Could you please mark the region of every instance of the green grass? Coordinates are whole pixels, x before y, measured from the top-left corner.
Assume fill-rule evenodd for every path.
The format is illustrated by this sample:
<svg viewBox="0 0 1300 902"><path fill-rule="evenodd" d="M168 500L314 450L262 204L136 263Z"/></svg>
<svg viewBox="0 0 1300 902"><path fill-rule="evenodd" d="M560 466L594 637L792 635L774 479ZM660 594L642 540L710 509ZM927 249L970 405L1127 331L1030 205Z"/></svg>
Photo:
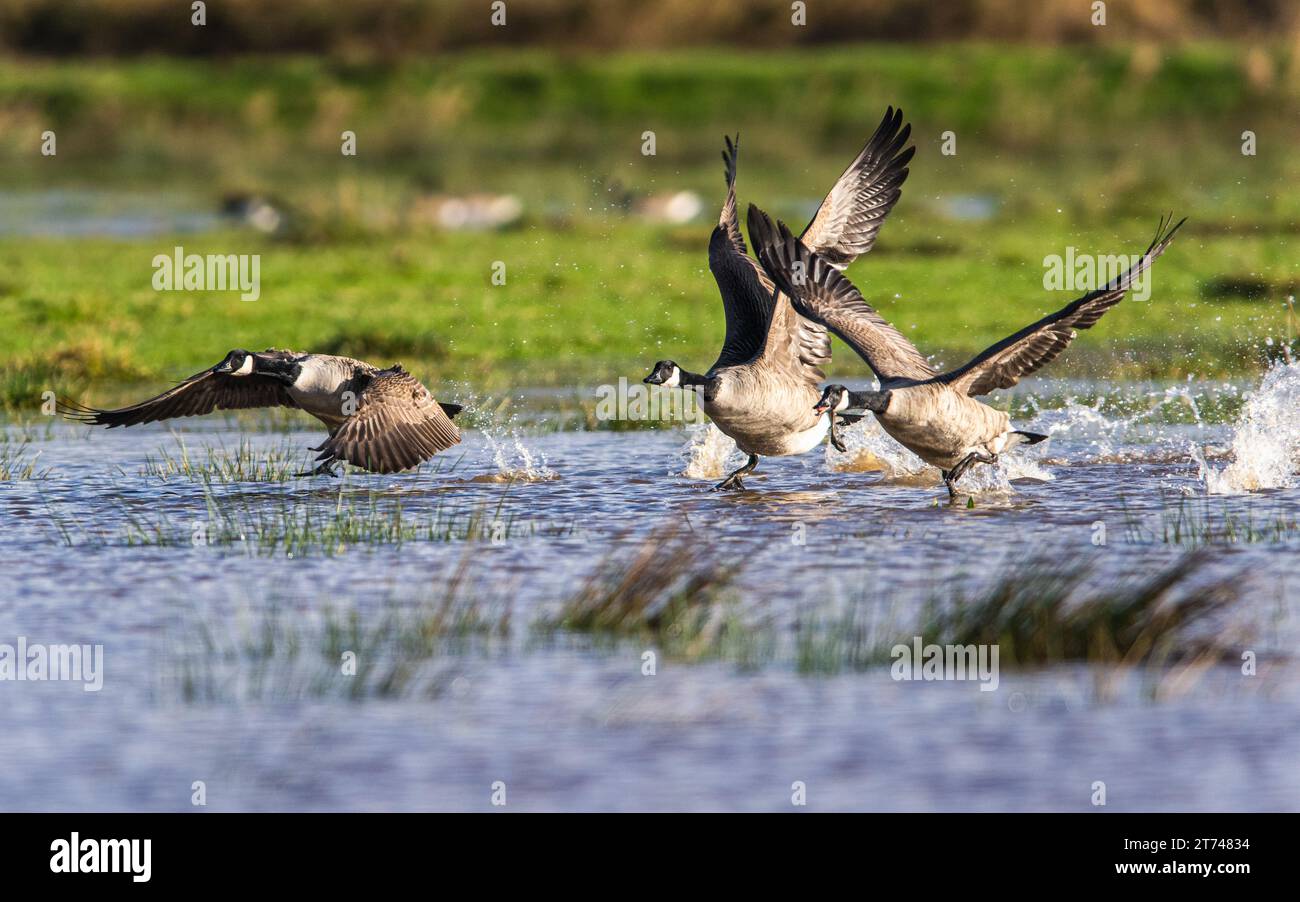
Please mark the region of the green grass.
<svg viewBox="0 0 1300 902"><path fill-rule="evenodd" d="M141 475L165 481L180 479L206 484L244 482L287 482L299 473L312 469L311 457L303 447L286 442L271 448L258 448L242 437L236 449L205 447L202 458L192 458L183 436L175 435L175 448L160 447L154 456L146 456Z"/></svg>
<svg viewBox="0 0 1300 902"><path fill-rule="evenodd" d="M33 452L27 441L17 442L0 442L0 482L45 479L49 474L51 469L39 467L40 451Z"/></svg>
<svg viewBox="0 0 1300 902"><path fill-rule="evenodd" d="M1090 583L1091 565L1042 553L1004 566L988 583L974 589L962 579L935 590L919 611L909 613L865 590L863 598L837 606L826 601L802 605L791 623L776 623L759 604L740 605L736 561L748 556L731 548L726 554L689 533L652 536L638 546L611 550L551 617L536 625L545 635L583 635L597 642L639 642L654 646L672 658L689 661L723 660L748 669L769 665L788 666L803 674L824 676L888 667L893 647L920 635L926 644L999 646L1001 666L1023 669L1082 663L1113 669L1142 665L1159 677L1166 668L1199 668L1235 658L1249 625L1233 621L1241 595L1241 572L1214 578L1205 574L1213 559L1205 551L1192 551L1141 576L1112 579L1106 587Z"/></svg>
<svg viewBox="0 0 1300 902"><path fill-rule="evenodd" d="M1164 498L1157 522L1145 522L1131 510L1125 509L1125 536L1130 543L1143 544L1159 542L1193 549L1204 546L1252 544L1284 544L1300 539L1300 518L1291 506L1274 500L1249 497L1242 500L1205 495L1192 497Z"/></svg>
<svg viewBox="0 0 1300 902"><path fill-rule="evenodd" d="M1146 664L1160 666L1202 658L1214 662L1233 659L1240 651L1240 636L1225 630L1222 623L1241 599L1240 574L1208 580L1200 576L1211 558L1193 551L1152 573L1125 580L1110 580L1105 588L1085 586L1089 566L1045 558L1017 565L1003 574L987 589L971 596L961 592L933 604L917 633L945 645L998 645L1003 667L1037 667L1072 662L1118 667Z"/></svg>
<svg viewBox="0 0 1300 902"><path fill-rule="evenodd" d="M910 179L873 252L848 271L870 300L924 350L951 366L1075 296L1043 290L1044 256L1063 252L1138 253L1166 209L1190 216L1189 224L1155 270L1151 300L1123 303L1054 364L1050 373L1170 379L1256 373L1298 335L1293 297L1300 274L1293 248L1300 197L1285 188L1300 177L1300 86L1288 47L1268 48L1269 77L1251 76L1246 46L1203 44L1150 54L1123 47L1051 49L986 45L860 47L756 54L707 50L573 57L534 51L476 53L381 65L347 65L312 59L67 61L0 60L0 187L21 191L87 188L184 196L213 210L223 190L266 191L282 199L300 225L288 241L237 231L123 240L8 236L0 249L0 400L10 411L32 413L47 389L102 403L122 401L208 366L232 347L294 347L403 363L440 390L461 382L497 396L521 384L594 384L641 378L657 358L704 370L715 357L723 334L722 309L707 266L706 242L721 192L720 135L742 132L740 195L799 226L891 102L907 109L918 148ZM152 291L152 258L179 244L191 253L260 253L262 299L243 303L236 294ZM523 222L507 232L431 232L403 218L413 201L430 192L515 192L526 204ZM701 221L680 228L648 225L617 210L605 186L614 179L636 194L693 188L706 200ZM954 218L949 202L964 195L986 199L992 217L974 222ZM59 131L59 156L41 158L28 138L47 126ZM864 376L863 364L839 345L831 376ZM344 127L359 133L359 156L341 157L337 136ZM1258 156L1242 156L1239 135L1248 126L1260 133ZM939 153L939 135L957 132L957 156ZM646 128L658 135L655 157L638 152ZM490 282L495 260L506 264L506 285Z"/></svg>
<svg viewBox="0 0 1300 902"><path fill-rule="evenodd" d="M932 645L998 646L1000 667L1016 671L1083 663L1095 667L1102 696L1107 682L1135 668L1154 698L1186 691L1207 668L1237 659L1253 628L1240 607L1242 572L1207 576L1212 557L1193 551L1141 575L1096 586L1089 565L1041 553L1008 565L976 588L962 578L937 588L919 609L887 603L867 587L860 598L840 606L817 600L799 608L792 619L773 617L768 598L743 598L736 582L738 548L726 552L690 534L659 533L609 550L575 589L522 613L512 606L517 586L499 575L472 581L484 559L469 545L458 563L434 580L438 589L412 599L390 598L377 606L284 611L275 602L232 616L213 614L187 617L164 660L163 693L184 702L438 696L460 669L447 655L521 652L564 643L604 654L654 651L680 664L721 663L747 670L778 667L811 677L890 672L896 645L911 646L915 636ZM355 674L340 670L348 652L354 654Z"/></svg>
<svg viewBox="0 0 1300 902"><path fill-rule="evenodd" d="M270 447L260 447L242 436L235 447L203 445L200 454L192 454L183 434L173 433L174 446L160 446L153 455L146 455L139 475L165 481L183 480L208 486L237 483L285 483L298 478L307 479L315 477L299 476L315 467L314 453L304 446L287 440ZM440 456L420 466L421 471L436 473L454 472L462 457ZM354 469L344 463L341 468L350 472Z"/></svg>
<svg viewBox="0 0 1300 902"><path fill-rule="evenodd" d="M500 542L546 535L569 535L577 530L576 524L540 523L505 507L509 486L505 485L495 503L449 504L437 499L426 511L416 512L381 491L353 491L343 482L335 491L305 498L289 494L218 493L211 488L219 479L203 478L206 507L204 513L177 514L122 500L124 522L115 527L88 529L51 506L49 516L58 539L67 547L157 547L241 550L249 556L331 557L369 548L427 542Z"/></svg>
<svg viewBox="0 0 1300 902"><path fill-rule="evenodd" d="M365 699L382 698L436 698L445 692L460 668L448 656L471 648L483 650L508 641L513 610L509 593L487 594L467 580L473 555L467 553L438 590L406 602L392 598L375 610L348 604L305 615L297 610L287 612L276 604L230 617L195 614L168 636L168 647L159 675L160 696L191 704L260 701L295 701L307 698Z"/></svg>
<svg viewBox="0 0 1300 902"><path fill-rule="evenodd" d="M666 537L652 536L631 552L621 549L606 555L562 607L552 626L564 630L661 639L689 628L692 633L699 629L694 615L722 603L729 594L740 564L722 562L719 551L703 542L698 536L686 532Z"/></svg>
<svg viewBox="0 0 1300 902"><path fill-rule="evenodd" d="M20 240L0 247L0 314L13 326L0 335L0 386L11 409L34 414L48 389L102 404L132 396L112 387L130 383L135 395L209 366L232 347L332 348L385 365L400 361L433 385L462 380L496 392L519 382L597 384L642 378L655 360L669 358L701 371L714 360L723 334L722 309L705 262L706 227L684 229L682 242L652 227L622 223L495 235L444 234L431 249L429 238L370 239L325 246L285 247L242 236L190 238L186 249L262 253L262 299L254 303L215 293L154 293L148 261L161 242ZM1194 224L1158 264L1152 300L1124 304L1073 346L1052 372L1175 378L1254 372L1262 367L1270 336L1278 348L1294 333L1293 315L1283 301L1203 300L1198 286L1225 267L1280 273L1292 267L1284 247L1271 240L1198 235ZM1069 299L1042 289L1040 255L1078 240L1064 222L1032 229L993 226L971 235L947 232L956 253L939 258L883 252L913 231L900 212L880 251L849 270L881 310L924 350L952 365ZM438 343L439 353L374 348L365 336L385 330ZM832 374L863 375L863 363L840 344ZM1151 222L1130 222L1122 248L1141 248ZM508 285L491 286L487 273L496 258L508 261ZM1090 245L1107 251L1118 248L1099 235ZM610 257L610 247L627 249L625 257Z"/></svg>

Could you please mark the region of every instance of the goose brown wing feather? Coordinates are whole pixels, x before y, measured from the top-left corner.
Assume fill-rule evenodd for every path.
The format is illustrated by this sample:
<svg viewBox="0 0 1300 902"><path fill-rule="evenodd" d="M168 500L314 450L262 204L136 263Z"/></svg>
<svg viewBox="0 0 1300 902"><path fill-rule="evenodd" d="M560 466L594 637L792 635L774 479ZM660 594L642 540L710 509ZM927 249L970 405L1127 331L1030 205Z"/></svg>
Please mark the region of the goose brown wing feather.
<svg viewBox="0 0 1300 902"><path fill-rule="evenodd" d="M787 300L776 295L774 285L753 258L748 255L738 220L735 187L739 140L738 135L734 141L728 136L723 154L727 192L718 223L710 237L709 264L723 301L726 329L723 348L710 370L748 363L761 355L791 369L797 377L814 385L824 378L820 366L830 361L830 343L824 327L795 315Z"/></svg>
<svg viewBox="0 0 1300 902"><path fill-rule="evenodd" d="M197 373L157 396L127 407L115 409L99 409L65 401L59 404L59 410L65 417L92 425L116 426L131 426L174 418L203 415L219 410L228 410L275 407L299 408L279 380L267 376L253 375L239 377L215 372L215 367Z"/></svg>
<svg viewBox="0 0 1300 902"><path fill-rule="evenodd" d="M389 473L412 468L460 441L460 432L446 412L422 383L399 366L378 372L359 396L356 410L319 449L317 460L324 462L340 460L373 472Z"/></svg>
<svg viewBox="0 0 1300 902"><path fill-rule="evenodd" d="M843 270L858 257L870 251L883 222L901 195L901 187L910 172L907 167L915 152L915 147L906 147L911 127L904 124L902 111L889 107L877 129L826 196L801 236L802 242L837 270Z"/></svg>
<svg viewBox="0 0 1300 902"><path fill-rule="evenodd" d="M766 214L751 203L748 216L749 234L765 272L789 298L799 314L830 329L858 353L882 382L895 379L927 380L936 373L915 346L871 306L847 277L793 235L784 223L774 224Z"/></svg>

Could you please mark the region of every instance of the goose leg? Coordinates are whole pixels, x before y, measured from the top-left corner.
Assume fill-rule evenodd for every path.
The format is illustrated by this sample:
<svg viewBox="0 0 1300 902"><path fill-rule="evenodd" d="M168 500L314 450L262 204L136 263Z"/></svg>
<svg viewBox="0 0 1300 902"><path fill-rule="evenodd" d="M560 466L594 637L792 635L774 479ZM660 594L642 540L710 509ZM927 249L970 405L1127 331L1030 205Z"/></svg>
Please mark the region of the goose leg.
<svg viewBox="0 0 1300 902"><path fill-rule="evenodd" d="M833 411L830 414L829 439L830 443L834 448L842 453L846 452L847 448L837 434L836 424L836 417Z"/></svg>
<svg viewBox="0 0 1300 902"><path fill-rule="evenodd" d="M333 477L338 477L338 473L334 469L335 461L328 461L321 464L312 470L293 474L295 478L307 477L318 475L327 475Z"/></svg>
<svg viewBox="0 0 1300 902"><path fill-rule="evenodd" d="M744 465L732 473L720 483L714 487L714 491L734 489L744 489L743 477L754 470L758 462L758 456L750 453L748 462Z"/></svg>
<svg viewBox="0 0 1300 902"><path fill-rule="evenodd" d="M997 455L989 455L973 452L962 459L949 471L941 471L951 499L956 499L955 483L975 462L990 464L995 464L997 460Z"/></svg>

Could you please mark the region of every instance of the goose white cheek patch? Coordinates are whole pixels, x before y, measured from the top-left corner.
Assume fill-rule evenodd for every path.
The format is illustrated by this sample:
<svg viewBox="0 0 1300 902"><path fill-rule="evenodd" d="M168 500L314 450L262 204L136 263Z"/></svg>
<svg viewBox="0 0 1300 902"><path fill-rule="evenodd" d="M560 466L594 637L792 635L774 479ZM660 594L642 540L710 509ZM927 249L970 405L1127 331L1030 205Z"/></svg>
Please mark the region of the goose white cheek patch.
<svg viewBox="0 0 1300 902"><path fill-rule="evenodd" d="M681 377L679 368L674 368L670 376L662 383L666 387L678 387L681 383Z"/></svg>
<svg viewBox="0 0 1300 902"><path fill-rule="evenodd" d="M253 369L253 359L251 356L247 356L239 368L233 372L233 375L242 376L252 375Z"/></svg>

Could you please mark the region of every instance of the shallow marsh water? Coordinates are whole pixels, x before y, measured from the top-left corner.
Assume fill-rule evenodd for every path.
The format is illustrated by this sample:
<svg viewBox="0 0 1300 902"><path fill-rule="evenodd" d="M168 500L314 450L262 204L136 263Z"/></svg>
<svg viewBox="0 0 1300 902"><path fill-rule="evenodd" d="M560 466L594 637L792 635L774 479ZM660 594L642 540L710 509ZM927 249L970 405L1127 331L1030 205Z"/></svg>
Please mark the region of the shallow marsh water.
<svg viewBox="0 0 1300 902"><path fill-rule="evenodd" d="M103 644L104 688L86 693L76 682L1 682L0 809L190 809L195 780L205 783L208 810L491 810L494 781L505 783L508 810L668 809L789 810L794 782L805 783L809 809L934 810L1088 810L1095 780L1106 782L1108 809L1300 809L1300 672L1294 660L1300 599L1300 387L1296 367L1278 367L1261 386L1092 386L1042 382L1015 397L1019 426L1050 433L1052 440L969 479L973 502L950 505L936 478L867 423L849 429L850 451L763 461L743 493L709 492L727 463L728 444L707 430L548 432L544 418L468 431L463 446L414 476L205 481L167 472L184 448L192 465L250 444L253 457L305 464L319 430L245 432L221 417L181 422L181 440L161 427L100 432L63 424L8 427L10 453L26 430L47 478L0 482L0 641ZM1221 624L1259 659L1255 677L1229 661L1174 680L1138 667L1122 675L1077 663L1029 670L1003 666L995 692L961 681L895 682L886 663L810 674L792 657L693 660L661 648L654 676L642 675L647 642L534 629L605 559L682 530L741 568L731 599L743 618L781 637L797 617L854 606L898 635L911 636L925 603L960 603L1000 576L1042 559L1085 562L1095 586L1153 572L1201 544L1211 557L1197 579L1234 578L1241 595ZM496 627L455 631L429 651L367 678L341 675L336 653L355 649L361 661L403 653L381 626L443 596L453 579Z"/></svg>

